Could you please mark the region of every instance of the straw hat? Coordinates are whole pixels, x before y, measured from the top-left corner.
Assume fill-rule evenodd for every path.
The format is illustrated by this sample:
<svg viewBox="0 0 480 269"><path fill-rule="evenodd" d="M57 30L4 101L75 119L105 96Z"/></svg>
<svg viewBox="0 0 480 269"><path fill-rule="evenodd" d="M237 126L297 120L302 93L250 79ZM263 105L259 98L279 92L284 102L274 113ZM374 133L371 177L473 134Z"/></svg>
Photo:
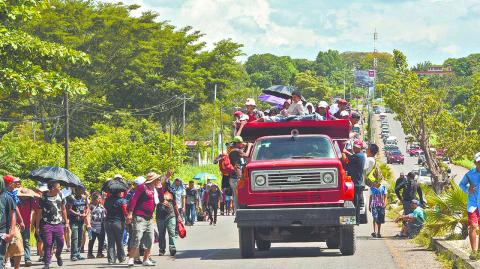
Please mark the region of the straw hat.
<svg viewBox="0 0 480 269"><path fill-rule="evenodd" d="M19 188L17 194L18 197L24 197L39 198L40 196L40 195L31 190L27 188Z"/></svg>
<svg viewBox="0 0 480 269"><path fill-rule="evenodd" d="M160 178L161 176L158 174L154 172L151 172L146 175L146 179L145 184L151 183L156 180Z"/></svg>

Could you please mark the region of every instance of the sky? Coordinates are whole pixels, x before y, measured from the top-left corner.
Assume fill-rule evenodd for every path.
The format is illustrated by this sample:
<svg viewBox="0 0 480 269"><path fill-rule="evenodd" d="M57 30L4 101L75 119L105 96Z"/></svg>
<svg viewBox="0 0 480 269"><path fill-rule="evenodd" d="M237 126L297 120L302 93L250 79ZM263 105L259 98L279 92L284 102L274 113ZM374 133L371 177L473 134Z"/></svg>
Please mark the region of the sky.
<svg viewBox="0 0 480 269"><path fill-rule="evenodd" d="M137 16L141 11L150 10L158 12L161 20L166 20L177 27L190 26L204 33L204 40L210 49L218 41L229 38L244 45L245 58L253 54L270 53L314 60L319 51L331 49L342 51L373 51L373 34L376 30L378 34L377 51L388 52L398 49L404 52L411 66L424 61L429 61L435 64L442 64L445 59L463 57L473 53L480 53L480 0L122 0L126 4L138 4L143 7L137 11ZM111 2L116 0L103 0Z"/></svg>

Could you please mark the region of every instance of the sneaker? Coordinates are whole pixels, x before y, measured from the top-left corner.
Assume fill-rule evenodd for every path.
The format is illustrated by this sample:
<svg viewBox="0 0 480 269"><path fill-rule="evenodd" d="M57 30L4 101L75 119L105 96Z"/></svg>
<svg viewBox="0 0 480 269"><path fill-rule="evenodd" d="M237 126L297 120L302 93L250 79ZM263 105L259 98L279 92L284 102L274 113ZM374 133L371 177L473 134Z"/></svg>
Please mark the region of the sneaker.
<svg viewBox="0 0 480 269"><path fill-rule="evenodd" d="M63 261L61 257L62 256L56 256L57 264L58 266L62 266L63 265Z"/></svg>
<svg viewBox="0 0 480 269"><path fill-rule="evenodd" d="M85 260L85 258L84 257L79 255L78 257L77 255L77 259L78 261Z"/></svg>
<svg viewBox="0 0 480 269"><path fill-rule="evenodd" d="M25 267L31 267L32 266L32 262L30 261L25 261Z"/></svg>
<svg viewBox="0 0 480 269"><path fill-rule="evenodd" d="M136 261L132 258L129 258L128 261L128 266L130 267L134 266L135 262Z"/></svg>
<svg viewBox="0 0 480 269"><path fill-rule="evenodd" d="M95 259L95 256L92 254L88 254L87 257L87 259ZM98 259L98 256L97 257Z"/></svg>
<svg viewBox="0 0 480 269"><path fill-rule="evenodd" d="M38 262L43 262L43 256L40 256L38 260Z"/></svg>
<svg viewBox="0 0 480 269"><path fill-rule="evenodd" d="M143 264L142 260L140 260L139 258L134 260L134 264L138 264L136 265L140 264Z"/></svg>
<svg viewBox="0 0 480 269"><path fill-rule="evenodd" d="M71 261L76 262L74 261L78 261L78 259L75 255L74 257L71 257Z"/></svg>
<svg viewBox="0 0 480 269"><path fill-rule="evenodd" d="M108 265L113 265L116 264L112 261L108 261Z"/></svg>
<svg viewBox="0 0 480 269"><path fill-rule="evenodd" d="M175 256L176 254L176 248L174 247L170 248L169 251L171 256Z"/></svg>
<svg viewBox="0 0 480 269"><path fill-rule="evenodd" d="M372 235L371 236L374 238L378 237L376 236L378 235L374 232L370 234Z"/></svg>
<svg viewBox="0 0 480 269"><path fill-rule="evenodd" d="M377 233L377 238L382 238L382 235L379 233Z"/></svg>
<svg viewBox="0 0 480 269"><path fill-rule="evenodd" d="M148 259L144 261L143 261L142 265L145 266L155 266L155 264L150 261L152 260Z"/></svg>
<svg viewBox="0 0 480 269"><path fill-rule="evenodd" d="M164 256L166 252L165 250L160 250L159 252L159 256Z"/></svg>
<svg viewBox="0 0 480 269"><path fill-rule="evenodd" d="M210 225L214 224L212 223L214 222L210 221Z"/></svg>
<svg viewBox="0 0 480 269"><path fill-rule="evenodd" d="M104 258L107 257L103 254L97 254L96 258Z"/></svg>
<svg viewBox="0 0 480 269"><path fill-rule="evenodd" d="M126 259L127 258L118 258L120 264L121 264L125 263Z"/></svg>
<svg viewBox="0 0 480 269"><path fill-rule="evenodd" d="M155 262L151 257L149 257L149 261L153 263L154 264L156 264L156 260Z"/></svg>

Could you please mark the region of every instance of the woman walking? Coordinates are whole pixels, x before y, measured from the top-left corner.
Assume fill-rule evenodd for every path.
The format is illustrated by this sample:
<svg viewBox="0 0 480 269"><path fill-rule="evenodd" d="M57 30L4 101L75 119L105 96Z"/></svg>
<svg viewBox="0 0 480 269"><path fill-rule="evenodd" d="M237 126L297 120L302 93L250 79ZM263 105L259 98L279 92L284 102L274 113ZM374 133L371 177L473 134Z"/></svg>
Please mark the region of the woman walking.
<svg viewBox="0 0 480 269"><path fill-rule="evenodd" d="M107 237L108 247L107 255L108 263L112 264L116 263L117 258L119 263L123 263L126 259L126 257L123 246L123 235L125 227L125 221L127 214L127 202L122 196L120 192L115 193L111 193L109 197L105 201L105 208L107 212L106 216L105 225L105 229L107 233Z"/></svg>
<svg viewBox="0 0 480 269"><path fill-rule="evenodd" d="M61 188L58 182L48 183L48 191L43 194L39 204L39 209L37 210L36 227L40 227L40 232L44 246L44 269L49 269L52 256L53 241L55 241L56 249L55 255L57 260L57 265L62 267L63 263L61 256L61 252L64 245L64 235L65 227L69 227L69 222L66 210L65 199L60 192Z"/></svg>

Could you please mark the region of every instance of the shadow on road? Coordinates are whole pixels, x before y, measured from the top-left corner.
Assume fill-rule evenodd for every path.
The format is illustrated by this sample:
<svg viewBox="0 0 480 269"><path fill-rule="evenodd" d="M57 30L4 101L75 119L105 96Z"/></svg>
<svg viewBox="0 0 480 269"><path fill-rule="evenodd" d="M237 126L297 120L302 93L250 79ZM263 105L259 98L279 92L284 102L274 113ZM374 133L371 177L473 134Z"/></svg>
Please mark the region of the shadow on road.
<svg viewBox="0 0 480 269"><path fill-rule="evenodd" d="M336 250L332 250L324 251L323 249L315 247L296 248L282 247L273 247L268 251L255 251L255 258L265 259L272 258L291 258L314 257L337 257L342 255ZM224 260L241 259L240 252L238 248L233 248L231 249L216 249L194 250L187 250L177 253L176 259L184 259L199 258L202 260Z"/></svg>

